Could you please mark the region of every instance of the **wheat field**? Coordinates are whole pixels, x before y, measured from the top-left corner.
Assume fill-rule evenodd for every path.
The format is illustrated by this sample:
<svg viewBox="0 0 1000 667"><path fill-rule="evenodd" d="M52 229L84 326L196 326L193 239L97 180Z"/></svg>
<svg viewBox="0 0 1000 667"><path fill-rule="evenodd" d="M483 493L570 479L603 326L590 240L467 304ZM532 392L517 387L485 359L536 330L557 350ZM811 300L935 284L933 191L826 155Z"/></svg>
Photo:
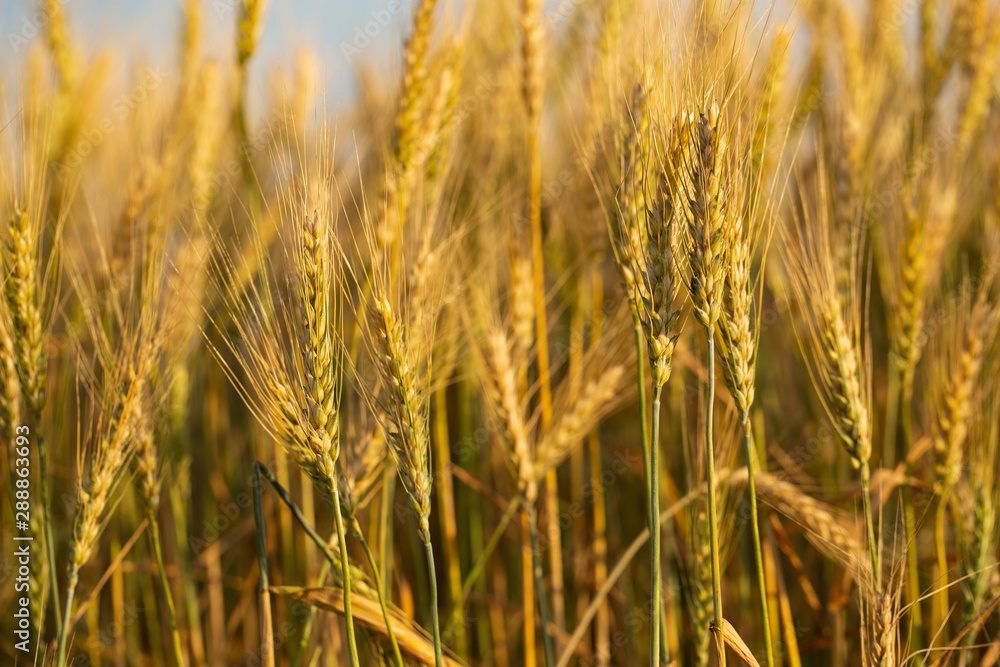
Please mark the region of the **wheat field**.
<svg viewBox="0 0 1000 667"><path fill-rule="evenodd" d="M49 666L450 666L777 665L992 667L1000 661L1000 6L993 0L815 0L750 4L745 0L488 0L373 3L371 17L396 37L388 69L351 42L353 94L334 94L327 64L305 45L272 64L263 89L249 82L273 8L264 0L226 1L233 36L217 56L205 18L219 3L179 0L169 63L109 48L85 56L85 36L62 0L38 0L26 25L9 27L0 92L0 437L2 448L0 586L3 664Z"/></svg>

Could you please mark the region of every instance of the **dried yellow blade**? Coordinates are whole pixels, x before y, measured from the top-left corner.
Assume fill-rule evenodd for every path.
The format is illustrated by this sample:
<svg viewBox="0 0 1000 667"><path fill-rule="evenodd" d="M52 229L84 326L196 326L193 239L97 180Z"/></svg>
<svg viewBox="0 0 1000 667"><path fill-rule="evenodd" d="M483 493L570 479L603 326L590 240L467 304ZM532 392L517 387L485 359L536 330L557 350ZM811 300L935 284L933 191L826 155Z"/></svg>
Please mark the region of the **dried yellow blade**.
<svg viewBox="0 0 1000 667"><path fill-rule="evenodd" d="M758 662L748 647L734 627L728 620L723 619L722 636L726 646L746 663L752 667L760 667ZM717 628L713 621L712 628L713 632L718 632Z"/></svg>
<svg viewBox="0 0 1000 667"><path fill-rule="evenodd" d="M411 620L394 610L390 610L390 617L393 623L393 629L401 651L425 665L434 665L434 648L425 631ZM271 586L268 590L273 594L288 596L315 607L339 614L344 614L343 591L338 588L304 588L292 586ZM356 623L383 637L387 636L384 620L378 603L354 594L352 598L353 616ZM446 667L462 667L463 663L449 656L445 656L444 663Z"/></svg>

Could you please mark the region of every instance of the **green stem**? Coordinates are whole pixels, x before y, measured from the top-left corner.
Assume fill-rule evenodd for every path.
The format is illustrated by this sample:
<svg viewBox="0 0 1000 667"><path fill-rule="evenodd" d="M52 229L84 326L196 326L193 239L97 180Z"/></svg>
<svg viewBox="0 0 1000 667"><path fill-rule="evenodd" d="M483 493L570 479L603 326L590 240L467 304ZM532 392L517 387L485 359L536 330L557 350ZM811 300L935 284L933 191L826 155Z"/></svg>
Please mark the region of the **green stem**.
<svg viewBox="0 0 1000 667"><path fill-rule="evenodd" d="M241 165L241 172L246 190L249 203L249 212L252 220L260 220L261 203L253 170L252 152L253 148L249 140L246 120L245 103L247 83L247 69L246 62L240 63L238 78L238 94L236 106L233 113L233 122L239 143L239 149Z"/></svg>
<svg viewBox="0 0 1000 667"><path fill-rule="evenodd" d="M308 647L317 607L310 605L307 610L306 617L302 625L302 633L291 664L296 667L301 665ZM329 551L329 547L320 540L321 549L325 548L324 554L326 557L323 561L315 581L315 586L320 587L324 586L332 565L338 563L336 556Z"/></svg>
<svg viewBox="0 0 1000 667"><path fill-rule="evenodd" d="M266 479L280 498L290 510L293 516L308 535L323 553L325 557L316 581L316 587L323 586L328 575L332 564L337 564L338 560L328 545L319 535L308 521L304 514L288 493L269 469L257 462L255 466L256 471ZM308 645L316 609L316 606L309 606L302 628L302 634L292 661L292 665L300 665Z"/></svg>
<svg viewBox="0 0 1000 667"><path fill-rule="evenodd" d="M643 356L645 352L643 341L643 333L637 314L633 312L633 317L636 353L636 380L638 392L640 430L644 460L643 472L646 489L647 511L650 512L649 525L652 526L654 519L651 513L652 507L649 446L650 438L646 415L646 399L645 378Z"/></svg>
<svg viewBox="0 0 1000 667"><path fill-rule="evenodd" d="M330 565L339 564L343 567L346 549L343 541L341 541L341 557L339 561L329 546L309 523L302 511L270 470L258 462L254 467L269 483L291 512L294 518L322 552L326 558L319 576L319 586L324 582ZM396 639L390 621L385 601L380 577L375 563L375 559L356 519L352 517L352 530L361 543L371 566L378 596L390 640L399 665L403 665ZM300 661L302 652L308 642L310 622L303 630L303 639L298 650L296 662ZM349 599L348 589L350 578L345 576L345 617Z"/></svg>
<svg viewBox="0 0 1000 667"><path fill-rule="evenodd" d="M938 577L935 583L935 598L939 620L938 623L945 623L948 611L948 576L947 553L945 541L945 525L947 501L947 494L942 494L938 502L935 520L935 544L938 569Z"/></svg>
<svg viewBox="0 0 1000 667"><path fill-rule="evenodd" d="M391 571L392 565L393 535L393 508L396 484L396 467L390 458L386 463L383 473L379 523L379 570L384 578L389 596L391 597L392 579Z"/></svg>
<svg viewBox="0 0 1000 667"><path fill-rule="evenodd" d="M538 591L537 598L542 631L543 644L546 660L546 665L555 665L553 641L549 631L549 621L545 589L543 583L543 576L541 558L538 542L537 513L534 503L528 502L525 507L529 523L532 553L533 572L535 581L535 587Z"/></svg>
<svg viewBox="0 0 1000 667"><path fill-rule="evenodd" d="M52 519L48 481L47 462L47 452L44 438L40 430L41 418L40 409L33 414L36 429L42 514L44 529L45 555L49 572L51 598L57 627L62 624L62 619L59 602L59 592L55 551L55 546L52 529Z"/></svg>
<svg viewBox="0 0 1000 667"><path fill-rule="evenodd" d="M708 355L708 379L706 409L706 459L708 483L708 508L710 527L710 538L714 620L714 627L713 631L716 641L719 663L723 667L725 666L725 646L722 636L723 622L720 555L717 520L717 500L715 462L713 439L713 433L715 378L715 365L714 326L706 327Z"/></svg>
<svg viewBox="0 0 1000 667"><path fill-rule="evenodd" d="M401 667L405 666L392 625L383 591L382 581L378 571L375 558L356 518L351 517L351 523L352 531L361 544L372 571L378 599L397 666Z"/></svg>
<svg viewBox="0 0 1000 667"><path fill-rule="evenodd" d="M743 412L741 418L747 463L748 479L748 492L750 501L753 545L761 610L761 622L763 630L766 658L768 667L774 667L773 648L770 627L767 592L760 533L756 490L755 485L755 468L754 464L755 454L753 444L752 431L748 412Z"/></svg>
<svg viewBox="0 0 1000 667"><path fill-rule="evenodd" d="M155 511L151 508L147 508L147 517L149 521L149 533L158 569L160 582L166 604L170 626L175 663L179 667L184 667L183 651L182 651L175 607L169 581L166 574L160 539L160 531Z"/></svg>
<svg viewBox="0 0 1000 667"><path fill-rule="evenodd" d="M57 641L57 645L55 667L64 667L66 654L66 641L70 628L70 620L73 614L72 609L75 594L75 590L78 580L78 570L71 564L67 580L67 585L65 605Z"/></svg>
<svg viewBox="0 0 1000 667"><path fill-rule="evenodd" d="M878 564L878 551L874 528L874 518L872 514L870 495L870 470L867 462L861 465L861 480L863 496L863 508L865 515L867 538L874 579L877 589L881 592L880 581L880 574Z"/></svg>
<svg viewBox="0 0 1000 667"><path fill-rule="evenodd" d="M464 604L476 583L483 573L489 558L498 545L507 527L521 504L522 496L515 496L508 505L497 526L484 549L466 577L459 596L449 617L449 622L443 635L447 639L451 637L456 633L461 622L461 615Z"/></svg>
<svg viewBox="0 0 1000 667"><path fill-rule="evenodd" d="M352 667L359 667L360 663L358 655L352 609L351 577L346 544L344 526L339 497L339 488L336 471L330 479L333 500L336 529L340 548L340 561L342 572L342 578L344 590L344 606L349 652Z"/></svg>
<svg viewBox="0 0 1000 667"><path fill-rule="evenodd" d="M260 651L262 664L266 667L273 667L275 663L274 658L274 646L271 625L270 600L267 560L266 524L264 520L263 504L259 468L263 466L257 465L252 480L253 501L259 575L260 617Z"/></svg>
<svg viewBox="0 0 1000 667"><path fill-rule="evenodd" d="M916 539L916 525L912 497L912 489L908 483L903 486L903 502L905 537L907 546L907 586L913 631L911 637L912 648L918 651L923 648L923 625ZM907 371L903 376L901 387L900 429L902 440L902 450L907 479L910 477L912 470L908 455L911 445L912 371Z"/></svg>
<svg viewBox="0 0 1000 667"><path fill-rule="evenodd" d="M650 454L650 495L651 509L649 517L651 524L651 569L652 573L651 592L653 598L651 606L652 616L650 631L650 663L654 666L658 664L660 649L660 600L662 596L661 566L660 559L660 531L657 519L659 510L658 452L662 385L657 384L653 390L652 417L652 438L648 447Z"/></svg>
<svg viewBox="0 0 1000 667"><path fill-rule="evenodd" d="M194 577L184 576L182 580L186 616L191 660L192 665L204 665L204 642L201 633L201 625L197 622L199 609L197 585ZM191 572L191 556L187 539L188 534L185 509L184 505L181 499L181 490L180 485L176 484L170 487L169 495L172 513L174 521L175 540L180 567L182 572Z"/></svg>
<svg viewBox="0 0 1000 667"><path fill-rule="evenodd" d="M641 443L643 454L643 472L646 491L647 511L649 518L648 528L653 529L653 523L655 515L652 510L652 499L650 451L649 445L650 439L649 429L646 417L646 390L643 358L645 353L644 344L644 336L638 315L634 310L632 314L636 352L636 381L638 393L638 402ZM659 616L661 636L666 637L666 623L665 604L661 596ZM669 663L669 650L665 640L661 645L661 662Z"/></svg>
<svg viewBox="0 0 1000 667"><path fill-rule="evenodd" d="M450 469L451 459L447 412L447 396L445 388L441 388L434 392L433 399L435 408L433 414L434 439L432 439L435 449L434 455L438 483L434 484L437 494L439 527L443 538L442 542L445 560L445 570L449 599L453 601L458 599L462 584L455 513L454 491ZM455 650L461 655L467 654L464 633L456 638Z"/></svg>
<svg viewBox="0 0 1000 667"><path fill-rule="evenodd" d="M430 590L430 603L432 618L435 658L435 667L443 667L443 654L438 611L438 594L433 549L429 530L421 529L421 539L424 545L426 556Z"/></svg>
<svg viewBox="0 0 1000 667"><path fill-rule="evenodd" d="M886 408L882 463L883 468L890 469L895 466L895 456L897 448L897 426L898 422L901 384L901 374L891 354Z"/></svg>
<svg viewBox="0 0 1000 667"><path fill-rule="evenodd" d="M651 533L648 528L638 535L623 553L614 567L610 570L607 578L602 587L596 591L588 607L581 616L576 628L562 649L561 657L556 667L566 667L572 659L577 648L584 638L588 627L620 578L621 578L632 560L650 537ZM702 492L700 488L691 491L676 501L660 515L658 524L661 529L673 516L699 498Z"/></svg>

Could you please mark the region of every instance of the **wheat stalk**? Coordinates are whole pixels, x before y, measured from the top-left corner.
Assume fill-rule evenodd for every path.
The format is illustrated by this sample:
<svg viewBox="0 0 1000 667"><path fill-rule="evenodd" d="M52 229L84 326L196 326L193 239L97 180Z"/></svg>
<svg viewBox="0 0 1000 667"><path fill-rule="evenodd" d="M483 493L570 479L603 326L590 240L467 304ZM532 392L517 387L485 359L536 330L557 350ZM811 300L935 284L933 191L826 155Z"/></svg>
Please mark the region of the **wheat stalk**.
<svg viewBox="0 0 1000 667"><path fill-rule="evenodd" d="M8 277L5 287L7 306L11 317L19 383L26 404L34 420L37 439L42 520L46 536L44 545L55 616L58 625L62 621L58 598L59 594L56 570L48 471L48 456L42 426L42 412L46 401L45 380L47 361L44 349L42 316L40 307L38 274L40 222L25 211L15 209L10 226L10 235L4 256L4 267Z"/></svg>
<svg viewBox="0 0 1000 667"><path fill-rule="evenodd" d="M766 584L760 534L755 481L755 456L750 419L750 410L755 394L757 332L751 317L754 284L750 275L752 257L750 231L743 231L744 223L738 218L732 229L731 264L726 280L723 315L720 320L721 341L720 352L725 380L739 412L748 471L750 507L757 581L760 593L761 619L767 665L773 667L774 661L770 631Z"/></svg>
<svg viewBox="0 0 1000 667"><path fill-rule="evenodd" d="M359 664L350 603L351 573L347 551L337 464L340 451L339 407L341 361L332 340L341 313L333 285L332 240L330 236L330 216L326 189L330 175L325 171L315 178L307 174L294 194L284 195L281 202L287 217L297 222L292 228L295 245L291 252L295 273L293 298L301 315L301 326L294 326L289 315L276 308L266 278L263 287L247 284L248 294L243 294L244 284L235 278L240 272L228 256L222 256L217 273L242 342L238 348L231 338L227 344L247 374L247 381L236 376L219 349L212 349L256 418L279 441L332 504L341 560L341 578L345 583L345 618L352 664ZM297 335L299 342L297 353L290 353L283 339ZM310 203L317 204L311 217L300 212ZM321 171L329 166L323 161Z"/></svg>
<svg viewBox="0 0 1000 667"><path fill-rule="evenodd" d="M939 496L946 497L959 479L963 462L963 448L969 428L969 422L975 407L974 395L985 351L995 319L995 308L988 300L988 282L980 288L961 334L961 342L951 362L937 411L937 426L933 442L935 457L935 469L934 490Z"/></svg>
<svg viewBox="0 0 1000 667"><path fill-rule="evenodd" d="M676 304L679 296L681 283L677 263L679 227L675 206L679 194L671 172L676 168L679 150L679 139L673 134L673 142L665 159L667 172L660 180L657 196L649 221L649 240L647 254L649 297L644 306L640 320L645 331L653 383L652 430L649 452L649 468L651 509L650 516L653 521L659 516L659 470L660 410L662 389L670 376L675 343L680 333L679 321L680 311ZM651 661L660 660L661 581L660 532L658 524L651 533L653 575L652 589L654 594L650 657Z"/></svg>
<svg viewBox="0 0 1000 667"><path fill-rule="evenodd" d="M987 300L995 274L989 274L977 288L976 298L966 319L960 316L961 339L949 361L951 367L945 370L944 390L939 399L933 445L935 458L934 467L934 491L939 497L935 523L935 542L939 577L943 582L938 589L935 597L940 618L946 618L948 595L948 572L945 533L946 510L953 490L960 478L964 454L963 450L969 429L969 425L976 402L975 390L983 360L985 349L991 339L996 313L995 307Z"/></svg>
<svg viewBox="0 0 1000 667"><path fill-rule="evenodd" d="M184 660L175 606L164 562L159 523L157 516L159 508L162 478L158 463L157 449L152 429L147 425L143 425L136 436L133 460L138 477L140 494L146 509L146 517L149 522L148 529L159 576L161 589L165 600L170 627L172 646L175 664L179 666L184 665Z"/></svg>
<svg viewBox="0 0 1000 667"><path fill-rule="evenodd" d="M680 215L677 209L681 195L681 137L676 125L670 133L660 161L660 172L652 178L649 173L649 110L645 84L640 84L635 87L627 114L629 118L616 160L621 164L620 184L615 197L613 225L609 227L615 259L633 318L636 334L637 354L641 356L640 338L644 337L652 371L653 393L651 438L647 441L643 373L640 360L638 375L646 484L650 521L659 514L659 420L662 389L670 378L675 343L680 334L680 308L677 304L681 288L678 264ZM659 659L660 649L661 594L660 531L651 524L651 557L652 589L656 597L651 624L651 659Z"/></svg>
<svg viewBox="0 0 1000 667"><path fill-rule="evenodd" d="M825 213L821 207L819 218L814 221L807 216L804 224L817 223L819 229L811 231L803 229L789 250L793 288L803 309L806 345L811 353L810 374L819 392L824 408L833 423L835 434L854 467L860 474L872 570L879 581L878 552L871 510L869 485L872 444L869 386L870 368L861 351L859 324L860 315L844 305L837 288L829 241L829 230ZM821 183L819 201L824 201L826 194ZM852 291L856 294L855 281L852 274ZM855 249L858 241L852 239Z"/></svg>
<svg viewBox="0 0 1000 667"><path fill-rule="evenodd" d="M506 462L516 482L531 550L523 556L525 582L539 591L539 615L544 619L544 596L538 549L536 506L540 484L620 400L625 368L615 360L616 353L597 346L581 359L579 373L587 378L582 383L569 379L560 384L554 407L552 426L542 426L540 405L534 414L528 415L530 396L522 396L519 377L530 362L530 357L522 357L517 343L497 320L495 298L486 297L479 317L488 324L479 339L483 341L477 346L483 371L483 387L500 428Z"/></svg>
<svg viewBox="0 0 1000 667"><path fill-rule="evenodd" d="M731 223L728 207L740 205L731 190L732 184L727 182L727 137L720 130L720 110L714 105L680 128L688 134L691 145L687 154L685 190L688 198L684 241L688 256L687 286L695 318L706 331L708 373L707 406L705 418L706 458L709 489L707 506L710 536L715 637L720 664L725 665L725 649L721 634L723 623L721 569L719 559L715 462L713 435L715 328L721 314L724 285L729 266L728 245L732 239L729 230Z"/></svg>
<svg viewBox="0 0 1000 667"><path fill-rule="evenodd" d="M376 367L389 395L385 408L388 414L383 417L383 429L395 461L398 474L418 518L420 538L425 548L431 592L431 607L433 623L436 665L440 667L443 661L440 628L438 619L436 575L430 533L431 488L428 422L425 392L418 383L415 361L410 354L402 326L378 280L372 282L373 292L369 315L375 340L373 352Z"/></svg>
<svg viewBox="0 0 1000 667"><path fill-rule="evenodd" d="M305 216L299 232L298 252L295 257L300 281L300 296L304 318L301 332L304 370L304 384L303 391L307 398L309 425L308 437L313 451L321 453L327 485L334 504L334 517L341 558L341 573L344 583L344 601L348 643L352 664L357 666L359 662L352 609L351 578L338 477L334 469L340 453L339 401L340 397L340 364L334 353L331 328L340 311L335 307L331 318L330 302L334 295L332 287L332 249L327 211L314 210L312 218Z"/></svg>
<svg viewBox="0 0 1000 667"><path fill-rule="evenodd" d="M932 200L924 194L914 197L915 190L924 193L928 190L906 181L902 192L899 216L893 216L885 239L883 256L901 246L902 258L891 264L883 257L889 279L888 299L892 305L889 321L891 333L889 395L886 408L887 418L882 464L886 468L895 464L897 447L897 419L901 422L902 450L906 454L912 446L912 400L915 370L923 351L926 326L925 313L927 300L936 280L942 247L951 213L954 189L949 188L943 196ZM916 548L907 550L907 593L914 622L919 627L922 623L919 595L919 578ZM915 523L910 490L904 487L903 494L907 543L915 538L910 529ZM913 176L915 183L920 173Z"/></svg>
<svg viewBox="0 0 1000 667"><path fill-rule="evenodd" d="M545 31L542 20L543 3L539 0L521 0L519 20L523 38L521 51L523 94L527 115L529 178L529 214L533 277L534 306L536 325L537 362L542 428L549 428L552 418L552 395L550 374L549 341L546 307L546 293L541 208L542 160L540 138L540 125L544 88L543 68ZM553 468L546 476L546 511L549 528L550 557L554 619L557 629L562 629L565 624L564 612L562 560L555 555L561 551L561 534L558 528L559 503L556 472ZM547 664L554 664L554 648L548 629L548 613L544 589L539 589L538 594L543 644ZM541 582L541 564L535 563L536 578ZM526 636L526 652L533 651L533 646L529 648ZM529 516L533 515L529 503Z"/></svg>
<svg viewBox="0 0 1000 667"><path fill-rule="evenodd" d="M137 343L125 342L126 347L116 359L113 380L106 389L105 414L113 417L98 434L90 452L89 471L85 476L82 472L77 487L65 601L56 652L56 667L64 667L66 646L70 630L70 619L74 616L73 603L80 570L92 557L104 524L103 518L112 496L122 479L135 452L137 443L143 436L142 430L149 417L149 406L145 404L148 381L159 354L160 345L156 338L141 340L145 333L136 333Z"/></svg>
<svg viewBox="0 0 1000 667"><path fill-rule="evenodd" d="M696 540L693 548L694 558L694 583L691 601L692 609L692 620L695 626L695 635L696 639L695 652L697 663L700 667L708 667L710 653L713 595L713 581L711 540ZM707 503L699 503L692 522L699 526L701 531L707 521Z"/></svg>
<svg viewBox="0 0 1000 667"><path fill-rule="evenodd" d="M366 502L381 476L381 470L386 452L384 440L376 430L357 434L348 440L348 453L340 459L340 481L339 490L342 500L341 506L350 531L361 544L373 574L375 590L382 612L388 637L398 667L403 667L404 663L388 609L382 581L375 557L364 534L357 516L359 501Z"/></svg>
<svg viewBox="0 0 1000 667"><path fill-rule="evenodd" d="M966 624L973 623L983 607L995 582L996 563L991 549L1000 531L1000 514L995 490L998 451L997 438L1000 421L996 418L997 396L994 386L990 402L982 401L989 411L990 418L974 420L969 440L969 461L981 461L981 465L970 466L968 481L958 487L961 511L966 523L962 544L969 557L961 560L965 582L963 586L963 616ZM964 655L970 653L975 639L974 632L966 636Z"/></svg>

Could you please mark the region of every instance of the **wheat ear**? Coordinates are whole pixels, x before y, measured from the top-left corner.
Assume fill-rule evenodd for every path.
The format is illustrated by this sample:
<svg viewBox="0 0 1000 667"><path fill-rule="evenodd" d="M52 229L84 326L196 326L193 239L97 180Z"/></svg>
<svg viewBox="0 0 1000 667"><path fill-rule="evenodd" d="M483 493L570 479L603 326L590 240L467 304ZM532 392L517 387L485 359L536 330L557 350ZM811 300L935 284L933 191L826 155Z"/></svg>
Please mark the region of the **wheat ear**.
<svg viewBox="0 0 1000 667"><path fill-rule="evenodd" d="M960 477L964 454L963 450L974 406L975 391L989 334L995 321L995 307L987 300L992 276L980 285L962 336L961 343L948 374L937 412L937 426L933 441L935 458L934 475L934 491L939 497L935 519L935 540L939 581L935 597L940 618L946 618L948 598L948 575L947 552L945 543L946 515L952 492Z"/></svg>
<svg viewBox="0 0 1000 667"><path fill-rule="evenodd" d="M934 480L934 490L941 498L946 498L957 482L961 473L963 458L963 449L974 407L975 390L988 341L988 335L994 321L995 309L987 300L988 289L980 289L963 333L961 346L952 364L937 411L937 427L933 442L935 455Z"/></svg>
<svg viewBox="0 0 1000 667"><path fill-rule="evenodd" d="M13 445L16 436L15 429L21 421L21 389L18 373L17 355L13 338L14 332L6 300L0 298L0 435L7 444Z"/></svg>
<svg viewBox="0 0 1000 667"><path fill-rule="evenodd" d="M405 47L401 98L395 121L395 161L393 177L387 185L386 210L382 226L383 243L397 238L393 235L405 224L409 199L410 183L416 168L418 145L421 139L421 121L426 105L429 55L433 29L433 19L438 0L420 0L415 8L411 33ZM390 219L398 215L398 226L393 226Z"/></svg>
<svg viewBox="0 0 1000 667"><path fill-rule="evenodd" d="M896 637L898 630L898 593L875 593L871 611L872 636L868 638L869 643L867 652L869 664L873 667L895 667L897 663L896 658Z"/></svg>
<svg viewBox="0 0 1000 667"><path fill-rule="evenodd" d="M111 423L106 425L93 447L89 473L85 483L82 473L78 485L67 579L66 596L57 644L55 666L65 666L66 643L71 630L70 620L73 616L73 603L80 570L92 557L102 530L104 513L135 451L136 439L140 435L148 409L144 404L149 379L158 353L158 343L153 340L142 342L134 352L129 351L116 361L123 367L119 382L108 387L107 414L114 415Z"/></svg>
<svg viewBox="0 0 1000 667"><path fill-rule="evenodd" d="M755 456L749 412L754 400L757 338L751 315L754 284L750 277L751 241L742 231L743 224L733 226L730 270L726 276L725 305L720 322L721 337L720 356L727 385L739 412L748 472L748 493L750 502L753 544L761 610L761 626L763 630L767 667L774 665L765 574L760 534L755 477Z"/></svg>
<svg viewBox="0 0 1000 667"><path fill-rule="evenodd" d="M414 361L411 357L402 325L378 283L374 281L370 317L376 340L374 352L376 367L389 392L386 422L383 427L393 455L398 473L419 521L419 535L425 549L431 593L431 604L436 666L441 667L443 658L437 603L437 585L433 551L430 532L431 486L426 398L418 383Z"/></svg>
<svg viewBox="0 0 1000 667"><path fill-rule="evenodd" d="M26 211L14 211L10 227L10 236L5 257L5 269L9 277L6 283L6 299L12 321L19 382L25 402L33 418L36 430L42 518L46 534L45 551L55 617L58 625L61 621L57 573L55 559L48 471L48 457L45 438L41 430L42 411L46 402L45 383L47 361L44 349L42 317L39 302L37 267L40 231L37 224Z"/></svg>
<svg viewBox="0 0 1000 667"><path fill-rule="evenodd" d="M655 597L652 606L650 660L660 661L662 587L660 530L655 520L660 514L659 468L660 412L662 391L670 376L675 343L680 334L679 325L680 310L677 305L681 287L677 259L679 248L679 223L676 208L679 195L673 171L678 168L679 138L676 132L671 134L672 144L668 147L663 176L657 180L657 191L648 221L649 238L646 257L648 293L640 318L646 337L653 382L652 429L649 451L649 468L652 532L651 530L652 590ZM669 651L663 637L663 649L669 660Z"/></svg>
<svg viewBox="0 0 1000 667"><path fill-rule="evenodd" d="M245 101L249 68L248 64L257 51L259 39L263 30L263 16L268 0L243 0L239 7L236 35L237 73L236 97L232 113L232 124L239 142L239 151L243 177L250 203L250 214L253 219L258 219L260 205L258 192L254 179L246 116Z"/></svg>
<svg viewBox="0 0 1000 667"><path fill-rule="evenodd" d="M660 642L662 615L660 532L654 521L659 512L659 418L662 389L670 377L674 347L679 333L677 303L681 285L677 260L679 240L678 210L680 137L676 127L670 134L660 174L653 178L649 174L650 141L648 103L645 85L639 83L634 91L627 110L624 136L620 141L618 160L621 166L620 183L615 197L613 223L609 227L615 259L633 318L637 359L637 378L647 506L650 521L652 590L655 597L651 622L650 649L651 660L661 659L670 661L666 642ZM642 361L642 339L649 355L653 384L653 432L651 436L647 426L644 371ZM652 181L654 192L647 192Z"/></svg>
<svg viewBox="0 0 1000 667"><path fill-rule="evenodd" d="M847 310L838 290L830 244L828 223L821 211L817 231L803 230L797 247L792 249L792 265L793 288L804 309L807 342L812 352L810 374L819 391L824 407L832 421L837 438L860 477L869 551L876 587L879 581L878 551L870 500L870 459L872 450L871 419L868 382L871 370L862 354L858 327L859 313ZM852 289L857 289L853 272L858 268L852 259ZM858 250L855 238L851 246Z"/></svg>
<svg viewBox="0 0 1000 667"><path fill-rule="evenodd" d="M333 293L332 282L330 223L324 212L314 211L312 217L305 216L300 230L299 249L296 258L300 278L302 309L304 313L302 332L305 374L303 391L308 400L309 436L314 450L323 452L329 467L326 484L334 503L336 531L340 547L341 573L344 583L344 601L348 643L352 664L358 666L359 662L352 609L351 575L339 488L339 480L335 470L340 450L339 417L338 413L340 365L335 355L332 340L330 302Z"/></svg>
<svg viewBox="0 0 1000 667"><path fill-rule="evenodd" d="M687 129L692 143L688 165L688 209L685 239L689 256L689 274L687 283L695 318L706 329L708 378L705 422L706 458L709 490L708 497L708 518L710 533L715 638L720 664L725 665L725 649L721 634L723 624L721 571L719 557L713 416L715 383L715 327L721 314L723 289L728 265L726 255L729 238L725 229L728 223L727 205L731 205L724 190L721 168L726 158L726 138L719 130L719 109L714 106L691 121Z"/></svg>
<svg viewBox="0 0 1000 667"><path fill-rule="evenodd" d="M523 95L527 113L529 177L529 210L536 324L537 362L542 429L546 429L552 424L552 398L550 372L541 208L542 161L539 131L544 88L543 68L544 60L543 52L545 32L542 18L543 2L539 0L521 0L520 25L522 35ZM565 624L564 611L561 534L559 529L557 476L554 468L546 476L545 508L549 527L548 531L554 619L557 629L561 630ZM544 590L539 590L539 608L542 624L542 638L547 664L554 664L554 649L552 640L547 628L548 612L546 608ZM536 572L542 566L536 565Z"/></svg>
<svg viewBox="0 0 1000 667"><path fill-rule="evenodd" d="M757 473L757 489L761 497L779 511L807 528L807 537L826 553L843 562L853 571L859 572L865 549L853 531L844 526L831 507L802 492L798 487L773 475L766 473Z"/></svg>

